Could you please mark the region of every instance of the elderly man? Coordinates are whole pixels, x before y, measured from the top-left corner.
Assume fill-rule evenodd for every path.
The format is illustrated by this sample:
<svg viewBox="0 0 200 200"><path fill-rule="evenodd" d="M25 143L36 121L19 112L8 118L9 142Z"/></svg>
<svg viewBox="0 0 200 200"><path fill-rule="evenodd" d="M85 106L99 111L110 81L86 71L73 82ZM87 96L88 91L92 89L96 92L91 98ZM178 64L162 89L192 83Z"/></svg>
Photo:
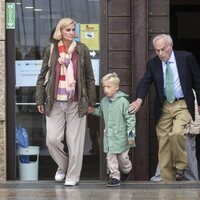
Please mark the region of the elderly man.
<svg viewBox="0 0 200 200"><path fill-rule="evenodd" d="M160 167L161 177L164 182L170 182L181 179L184 175L187 164L187 154L185 148L185 139L184 132L186 125L190 122L191 118L195 120L194 105L194 99L193 88L196 94L198 105L200 105L200 69L194 57L190 52L182 51L173 51L173 42L170 35L160 34L153 38L153 45L157 56L147 62L147 70L142 79L141 79L137 88L136 96L136 100L131 103L129 110L131 112L136 112L140 109L150 87L154 83L156 93L155 102L155 119L157 136L159 144L158 158ZM200 114L200 106L197 107Z"/></svg>

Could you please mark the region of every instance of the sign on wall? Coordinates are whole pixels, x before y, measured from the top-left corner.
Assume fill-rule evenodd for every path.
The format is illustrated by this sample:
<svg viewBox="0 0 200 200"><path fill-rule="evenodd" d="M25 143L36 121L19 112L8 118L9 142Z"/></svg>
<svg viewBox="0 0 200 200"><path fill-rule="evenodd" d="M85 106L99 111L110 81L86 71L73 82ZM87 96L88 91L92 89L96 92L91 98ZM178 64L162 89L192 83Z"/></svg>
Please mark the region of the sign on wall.
<svg viewBox="0 0 200 200"><path fill-rule="evenodd" d="M15 29L15 3L6 3L6 29Z"/></svg>
<svg viewBox="0 0 200 200"><path fill-rule="evenodd" d="M89 50L98 50L99 52L99 24L81 24L80 27L80 36L81 42L82 42L88 46Z"/></svg>

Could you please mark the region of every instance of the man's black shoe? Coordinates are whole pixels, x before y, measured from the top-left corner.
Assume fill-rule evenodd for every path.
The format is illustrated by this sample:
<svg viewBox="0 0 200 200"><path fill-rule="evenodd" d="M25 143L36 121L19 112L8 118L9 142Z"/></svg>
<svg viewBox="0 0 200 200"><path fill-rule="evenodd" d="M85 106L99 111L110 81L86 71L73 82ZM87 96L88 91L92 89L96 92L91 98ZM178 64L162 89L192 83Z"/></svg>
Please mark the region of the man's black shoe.
<svg viewBox="0 0 200 200"><path fill-rule="evenodd" d="M185 169L181 170L182 169L175 169L175 176L177 180L180 180L184 177Z"/></svg>

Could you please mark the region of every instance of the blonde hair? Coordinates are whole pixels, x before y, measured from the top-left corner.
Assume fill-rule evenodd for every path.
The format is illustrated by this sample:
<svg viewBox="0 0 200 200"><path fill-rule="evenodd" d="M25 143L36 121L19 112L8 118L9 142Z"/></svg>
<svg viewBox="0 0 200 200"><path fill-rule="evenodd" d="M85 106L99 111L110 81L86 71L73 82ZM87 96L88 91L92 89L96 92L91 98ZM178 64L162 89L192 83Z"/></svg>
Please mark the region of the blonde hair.
<svg viewBox="0 0 200 200"><path fill-rule="evenodd" d="M120 79L119 79L117 74L114 72L112 73L110 73L106 75L101 79L101 83L104 84L105 81L108 81L116 85L117 86L121 85L120 84Z"/></svg>
<svg viewBox="0 0 200 200"><path fill-rule="evenodd" d="M62 29L72 24L74 24L76 27L76 23L73 19L69 18L64 18L60 20L57 25L55 31L53 35L53 39L58 40L58 41L62 39L62 35L61 33Z"/></svg>
<svg viewBox="0 0 200 200"><path fill-rule="evenodd" d="M156 36L153 38L153 44L155 47L156 42L161 39L163 39L168 42L169 45L172 46L173 46L173 41L170 35L164 34L160 34Z"/></svg>

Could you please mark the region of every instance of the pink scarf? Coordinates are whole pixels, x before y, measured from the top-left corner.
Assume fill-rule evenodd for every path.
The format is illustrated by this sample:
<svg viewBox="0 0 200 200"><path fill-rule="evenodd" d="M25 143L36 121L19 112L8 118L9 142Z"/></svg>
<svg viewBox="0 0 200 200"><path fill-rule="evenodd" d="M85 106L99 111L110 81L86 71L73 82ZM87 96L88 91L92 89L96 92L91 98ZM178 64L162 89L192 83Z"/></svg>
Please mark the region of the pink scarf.
<svg viewBox="0 0 200 200"><path fill-rule="evenodd" d="M64 44L63 43L61 39L58 43L58 50L59 56L58 61L61 67L60 72L59 81L58 86L57 95L56 99L62 101L67 101L68 99L72 99L74 98L76 83L74 76L74 72L73 65L71 58L77 44L75 41L73 41L69 48L67 53L66 54L66 49Z"/></svg>

